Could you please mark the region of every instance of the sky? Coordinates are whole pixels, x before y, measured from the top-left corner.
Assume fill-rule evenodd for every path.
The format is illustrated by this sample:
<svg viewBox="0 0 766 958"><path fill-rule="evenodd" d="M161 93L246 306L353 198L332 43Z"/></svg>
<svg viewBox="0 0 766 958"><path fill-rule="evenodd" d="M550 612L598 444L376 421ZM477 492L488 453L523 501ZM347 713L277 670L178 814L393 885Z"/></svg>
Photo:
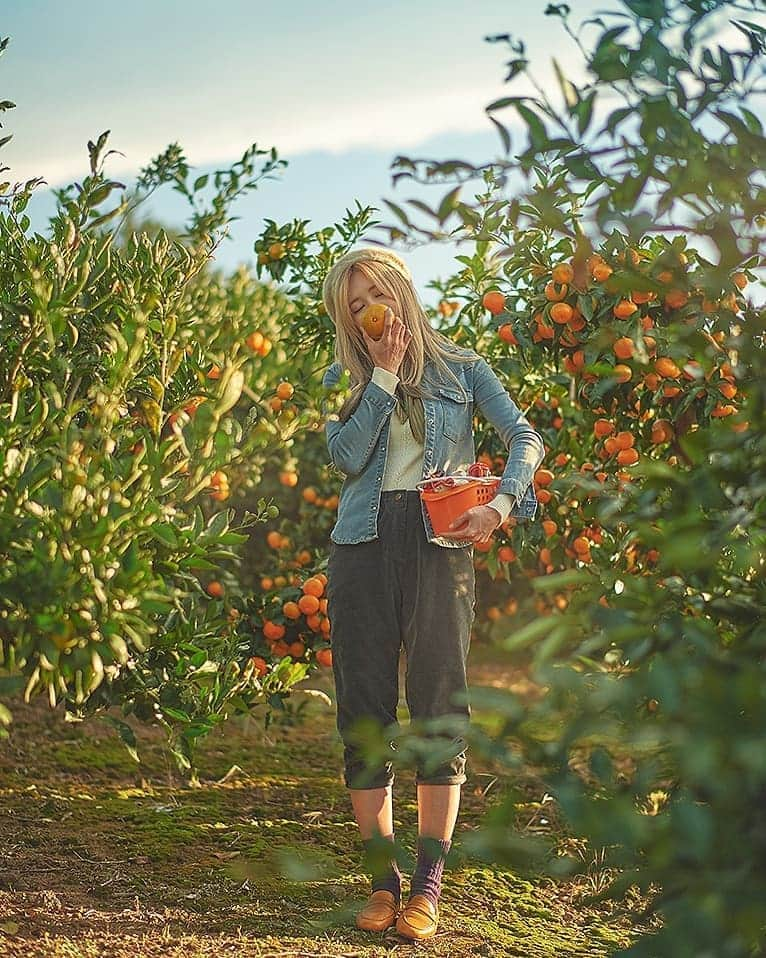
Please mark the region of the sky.
<svg viewBox="0 0 766 958"><path fill-rule="evenodd" d="M498 97L527 92L524 81L505 84L506 64L512 55L506 43L488 43L485 36L507 33L524 40L537 79L554 99L558 91L552 69L552 56L576 83L581 56L556 19L544 16L545 0L521 5L502 0L389 0L384 4L361 4L356 0L265 2L261 0L132 0L130 5L109 0L4 0L0 35L11 38L0 64L1 97L18 105L2 116L2 135L14 134L0 154L12 182L43 176L50 188L80 179L88 173L87 141L110 129L107 147L122 152L106 159L106 174L128 185L142 167L176 141L197 174L230 166L254 143L266 151L274 147L289 166L236 203L230 237L216 251L216 265L228 270L254 260L252 245L267 217L283 224L294 218L308 219L311 231L337 222L357 203L377 207L376 218L389 224L395 221L382 198L398 203L415 196L433 206L449 187L402 180L393 186L391 165L396 155L486 162L501 155L502 143L484 108ZM431 243L405 254L422 297L434 300L425 283L455 273L457 245ZM182 197L165 186L143 208L169 224L181 226L188 210ZM35 228L43 232L54 201L50 189L39 189L27 211ZM616 9L615 0L570 0L574 25L606 8ZM481 179L465 185L461 197L469 200L484 189ZM387 233L372 229L368 237L387 243ZM514 130L509 112L497 116Z"/></svg>

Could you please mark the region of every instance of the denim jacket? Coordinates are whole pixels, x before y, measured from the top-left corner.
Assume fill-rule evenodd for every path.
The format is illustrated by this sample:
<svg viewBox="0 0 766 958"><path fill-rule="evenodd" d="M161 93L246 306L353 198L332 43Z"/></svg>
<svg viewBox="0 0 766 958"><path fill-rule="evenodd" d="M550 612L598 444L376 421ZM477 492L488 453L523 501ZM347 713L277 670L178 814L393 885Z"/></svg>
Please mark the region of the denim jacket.
<svg viewBox="0 0 766 958"><path fill-rule="evenodd" d="M538 503L532 481L546 454L542 438L531 426L487 362L482 357L475 363L449 362L463 388L462 393L453 381L444 379L431 359L426 363L422 382L437 394L435 399L424 398L425 439L422 478L435 471L452 472L475 461L473 418L476 409L497 430L508 451L507 461L497 493L509 493L516 499L509 515L522 520L535 518ZM337 520L329 536L336 544L355 544L377 538L377 523L394 397L374 381L369 380L353 413L344 424L323 405L327 443L331 461L345 476L339 496ZM442 538L434 533L425 504L420 500L427 541L450 548L472 545L474 540ZM323 386L330 388L339 381L342 371L340 363L334 362L323 375Z"/></svg>

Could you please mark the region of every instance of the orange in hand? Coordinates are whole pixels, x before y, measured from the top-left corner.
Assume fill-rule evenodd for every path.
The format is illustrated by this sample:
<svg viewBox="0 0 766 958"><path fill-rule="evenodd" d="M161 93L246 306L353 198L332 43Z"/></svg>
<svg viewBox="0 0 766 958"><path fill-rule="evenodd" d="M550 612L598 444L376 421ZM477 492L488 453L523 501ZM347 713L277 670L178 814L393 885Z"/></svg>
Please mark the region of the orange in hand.
<svg viewBox="0 0 766 958"><path fill-rule="evenodd" d="M379 340L383 335L386 310L387 307L383 304L376 303L368 306L364 311L361 318L361 325L369 337L374 340Z"/></svg>

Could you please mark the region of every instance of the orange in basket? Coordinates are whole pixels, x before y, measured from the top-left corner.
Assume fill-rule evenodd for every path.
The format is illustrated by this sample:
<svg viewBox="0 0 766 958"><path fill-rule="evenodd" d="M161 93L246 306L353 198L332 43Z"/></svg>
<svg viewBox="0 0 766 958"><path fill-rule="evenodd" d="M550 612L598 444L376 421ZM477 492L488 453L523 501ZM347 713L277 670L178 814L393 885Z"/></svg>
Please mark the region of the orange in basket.
<svg viewBox="0 0 766 958"><path fill-rule="evenodd" d="M497 479L491 482L474 481L459 484L453 487L439 491L420 490L421 499L425 504L434 533L438 535L455 531L449 529L450 524L464 512L473 507L489 503L494 497L501 480Z"/></svg>

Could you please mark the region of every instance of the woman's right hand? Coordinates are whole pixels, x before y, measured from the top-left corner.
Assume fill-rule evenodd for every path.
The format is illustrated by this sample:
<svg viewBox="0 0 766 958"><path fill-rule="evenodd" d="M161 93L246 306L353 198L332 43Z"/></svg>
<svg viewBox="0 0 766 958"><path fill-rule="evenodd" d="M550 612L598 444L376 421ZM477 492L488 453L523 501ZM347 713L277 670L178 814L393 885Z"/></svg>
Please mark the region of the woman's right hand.
<svg viewBox="0 0 766 958"><path fill-rule="evenodd" d="M397 374L412 335L399 317L394 315L390 307L386 307L383 333L379 340L372 339L362 327L362 333L369 353L375 365L383 368L394 374Z"/></svg>

